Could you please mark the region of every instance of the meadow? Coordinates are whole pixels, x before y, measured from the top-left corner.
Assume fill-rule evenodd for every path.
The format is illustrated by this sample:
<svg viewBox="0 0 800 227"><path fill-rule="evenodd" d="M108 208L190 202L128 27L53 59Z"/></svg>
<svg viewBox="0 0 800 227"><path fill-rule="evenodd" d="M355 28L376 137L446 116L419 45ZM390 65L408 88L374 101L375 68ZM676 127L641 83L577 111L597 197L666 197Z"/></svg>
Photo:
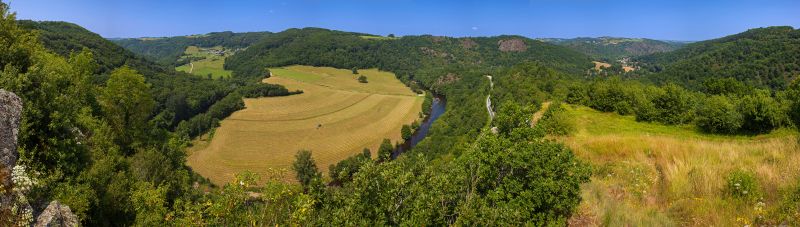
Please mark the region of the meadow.
<svg viewBox="0 0 800 227"><path fill-rule="evenodd" d="M279 170L286 173L285 181L294 181L293 172L289 170L297 151L303 149L311 150L320 170L327 172L328 166L360 152L365 148L369 148L374 158L382 139L389 138L394 143L401 143L400 130L402 126L419 120L423 98L414 93L397 79L394 74L371 69L359 70L360 75L366 75L369 83L359 83L352 71L326 67L291 66L270 69L272 76L263 82L284 85L290 90L304 90L303 94L281 97L245 99L245 109L235 113L221 122L221 126L194 142L195 146L190 148L188 162L195 171L221 185L231 181L235 174L248 171L264 176Z"/></svg>
<svg viewBox="0 0 800 227"><path fill-rule="evenodd" d="M220 46L209 48L200 48L196 46L188 46L182 58L191 57L203 58L199 60L194 60L187 64L176 67L176 71L182 71L196 75L203 76L207 76L211 74L213 79L214 78L230 77L232 72L224 69L225 58L232 54L227 52L222 56L210 53L208 50L223 50Z"/></svg>
<svg viewBox="0 0 800 227"><path fill-rule="evenodd" d="M771 211L777 208L783 195L800 180L800 158L796 133L789 129L780 129L764 135L750 136L746 135L732 136L712 135L701 133L693 126L671 126L652 123L636 122L633 116L623 116L613 113L604 113L582 106L566 106L571 119L575 120L576 130L572 136L555 138L573 149L579 158L589 162L593 166L594 172L591 182L582 186L582 203L570 222L582 225L624 226L740 226L754 223L758 219L769 218ZM747 201L734 198L725 193L728 176L732 171L743 171L751 173L755 176L760 194L756 200Z"/></svg>

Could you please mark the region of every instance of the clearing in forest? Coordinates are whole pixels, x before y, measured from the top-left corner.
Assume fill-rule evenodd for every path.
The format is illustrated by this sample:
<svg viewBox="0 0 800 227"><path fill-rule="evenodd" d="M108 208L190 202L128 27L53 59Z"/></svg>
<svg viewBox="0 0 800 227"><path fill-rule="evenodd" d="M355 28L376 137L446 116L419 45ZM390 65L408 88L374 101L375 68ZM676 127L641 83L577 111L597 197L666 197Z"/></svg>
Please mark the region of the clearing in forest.
<svg viewBox="0 0 800 227"><path fill-rule="evenodd" d="M224 69L225 58L233 54L230 50L226 50L220 46L209 48L202 48L195 46L188 46L181 59L190 59L189 63L176 67L176 70L182 71L196 75L205 77L210 74L213 78L230 77L232 72Z"/></svg>
<svg viewBox="0 0 800 227"><path fill-rule="evenodd" d="M197 172L219 185L229 182L239 173L246 171L257 173L263 177L279 170L285 171L284 180L294 181L294 174L290 169L297 151L303 149L311 150L320 170L327 174L328 167L367 148L371 150L374 157L382 140L389 137L395 144L401 141L400 132L402 125L419 120L423 98L417 95L397 79L394 74L371 69L359 70L360 75L366 75L369 83L359 83L355 74L348 70L325 67L291 66L270 69L273 76L263 81L267 83L284 85L290 90L304 90L302 94L280 97L269 97L244 100L247 108L236 112L221 122L221 126L216 129L210 141L196 140L195 146L189 149L189 165Z"/></svg>
<svg viewBox="0 0 800 227"><path fill-rule="evenodd" d="M577 131L572 136L557 138L573 149L578 157L592 164L594 173L590 182L582 186L582 202L571 222L584 225L616 226L629 224L645 226L740 226L747 222L751 222L762 212L779 206L783 191L794 185L800 175L800 158L798 154L797 133L788 129L780 129L766 135L750 136L725 136L700 133L694 126L671 126L653 123L636 122L633 116L623 116L613 113L603 113L586 107L565 105L570 118L575 120ZM734 170L750 171L757 180L764 202L762 211L758 210L758 201L739 201L725 194L727 176Z"/></svg>
<svg viewBox="0 0 800 227"><path fill-rule="evenodd" d="M604 68L610 68L611 66L611 64L603 62L596 61L592 61L593 64L594 62L594 69L597 70L602 70Z"/></svg>

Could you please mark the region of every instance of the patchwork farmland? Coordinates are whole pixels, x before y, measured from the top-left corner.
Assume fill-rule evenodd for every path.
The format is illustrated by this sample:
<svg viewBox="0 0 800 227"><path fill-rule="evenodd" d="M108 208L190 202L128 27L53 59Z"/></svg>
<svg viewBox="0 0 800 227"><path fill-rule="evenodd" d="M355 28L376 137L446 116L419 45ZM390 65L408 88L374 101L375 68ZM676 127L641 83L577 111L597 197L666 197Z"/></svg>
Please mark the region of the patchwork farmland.
<svg viewBox="0 0 800 227"><path fill-rule="evenodd" d="M182 59L187 58L191 60L189 63L176 67L176 70L185 72L200 76L206 76L211 75L212 78L230 77L232 72L224 69L225 58L233 54L229 51L225 51L223 47L219 46L208 48L200 48L196 46L188 46L183 54Z"/></svg>

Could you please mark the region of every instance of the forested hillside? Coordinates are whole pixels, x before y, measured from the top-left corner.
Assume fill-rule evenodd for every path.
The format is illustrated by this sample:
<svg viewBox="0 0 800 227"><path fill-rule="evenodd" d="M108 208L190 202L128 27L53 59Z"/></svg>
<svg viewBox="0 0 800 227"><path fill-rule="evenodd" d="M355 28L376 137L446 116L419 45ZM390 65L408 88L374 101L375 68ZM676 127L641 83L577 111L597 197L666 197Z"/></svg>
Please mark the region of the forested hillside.
<svg viewBox="0 0 800 227"><path fill-rule="evenodd" d="M92 80L96 84L104 84L112 70L124 66L128 66L145 76L146 82L151 85L150 90L157 104L153 113L163 120L170 128L174 127L180 122L205 111L213 104L224 97L234 89L225 81L215 81L198 78L149 61L77 25L65 22L45 22L19 21L21 28L36 30L39 34L39 39L47 49L64 57L68 57L72 54L87 50L91 52L97 64Z"/></svg>
<svg viewBox="0 0 800 227"><path fill-rule="evenodd" d="M678 49L686 44L682 42L663 41L650 39L627 38L605 37L593 38L583 37L585 38L563 39L538 39L544 41L567 47L590 56L598 60L609 61L614 61L626 57L632 57L672 51Z"/></svg>
<svg viewBox="0 0 800 227"><path fill-rule="evenodd" d="M209 47L220 46L232 49L245 48L269 35L269 32L248 32L244 33L224 32L215 32L204 35L153 38L138 38L112 39L113 42L131 51L152 61L165 65L173 65L189 46Z"/></svg>
<svg viewBox="0 0 800 227"><path fill-rule="evenodd" d="M636 60L639 66L654 73L651 77L655 82L665 82L670 81L683 84L696 89L707 79L732 77L751 85L778 89L786 88L789 84L800 72L800 31L787 26L785 27L772 27L752 29L742 33L716 39L689 44L683 48L669 53L662 53L639 57Z"/></svg>

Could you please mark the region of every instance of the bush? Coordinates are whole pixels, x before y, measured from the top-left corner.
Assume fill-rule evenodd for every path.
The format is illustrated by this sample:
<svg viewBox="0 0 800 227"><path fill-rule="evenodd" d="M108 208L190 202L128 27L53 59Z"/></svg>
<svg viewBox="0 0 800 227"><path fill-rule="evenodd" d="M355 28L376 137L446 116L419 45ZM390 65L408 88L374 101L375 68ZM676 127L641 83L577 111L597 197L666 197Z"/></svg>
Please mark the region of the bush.
<svg viewBox="0 0 800 227"><path fill-rule="evenodd" d="M679 86L674 84L669 84L663 87L664 93L658 96L654 97L653 102L654 107L659 111L657 121L668 124L683 124L691 121L694 116L693 112L695 103L695 98L690 92Z"/></svg>
<svg viewBox="0 0 800 227"><path fill-rule="evenodd" d="M580 83L574 83L570 85L569 84L568 91L565 101L566 103L578 105L588 105L589 101L589 97L587 93L587 89L586 86L585 86Z"/></svg>
<svg viewBox="0 0 800 227"><path fill-rule="evenodd" d="M789 108L789 116L793 124L798 128L800 128L800 79L796 79L787 91L787 98L792 101Z"/></svg>
<svg viewBox="0 0 800 227"><path fill-rule="evenodd" d="M367 77L363 75L361 75L356 79L361 83L368 83Z"/></svg>
<svg viewBox="0 0 800 227"><path fill-rule="evenodd" d="M365 148L362 153L352 156L333 165L330 165L329 170L329 174L331 178L333 183L343 184L352 181L353 175L355 175L363 165L367 163L372 161L371 157L371 153L369 149Z"/></svg>
<svg viewBox="0 0 800 227"><path fill-rule="evenodd" d="M744 120L742 127L745 130L755 133L763 133L768 132L780 126L784 122L786 115L780 104L771 96L769 91L765 90L758 90L753 94L745 96L738 105L738 110L742 113Z"/></svg>
<svg viewBox="0 0 800 227"><path fill-rule="evenodd" d="M696 123L703 131L711 133L720 133L731 134L736 132L742 127L743 115L737 110L736 106L729 97L716 95L705 100L704 104L698 107L697 116L697 121Z"/></svg>
<svg viewBox="0 0 800 227"><path fill-rule="evenodd" d="M536 126L540 128L550 135L559 135L561 136L568 135L575 131L575 124L567 113L565 108L563 107L561 103L552 103L543 115L539 121Z"/></svg>
<svg viewBox="0 0 800 227"><path fill-rule="evenodd" d="M751 202L761 198L761 191L759 187L758 181L752 173L741 170L736 170L730 173L729 173L726 179L726 183L725 194L735 199Z"/></svg>
<svg viewBox="0 0 800 227"><path fill-rule="evenodd" d="M530 117L534 112L531 107L525 107L518 104L512 101L504 101L499 107L494 120L493 123L498 129L499 132L503 134L507 134L511 132L515 128L530 127Z"/></svg>

